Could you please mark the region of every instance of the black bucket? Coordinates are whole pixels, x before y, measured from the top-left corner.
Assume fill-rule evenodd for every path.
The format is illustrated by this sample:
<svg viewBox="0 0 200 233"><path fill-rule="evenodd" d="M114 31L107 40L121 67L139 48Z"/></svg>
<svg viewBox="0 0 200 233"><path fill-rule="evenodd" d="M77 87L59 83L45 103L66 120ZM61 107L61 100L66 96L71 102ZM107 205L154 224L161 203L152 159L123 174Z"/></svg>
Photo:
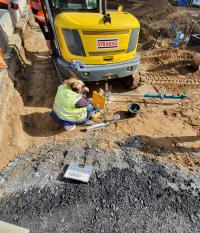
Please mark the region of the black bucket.
<svg viewBox="0 0 200 233"><path fill-rule="evenodd" d="M140 106L137 104L133 104L133 103L128 106L128 111L129 115L133 116L132 117L137 115L137 114L140 110Z"/></svg>

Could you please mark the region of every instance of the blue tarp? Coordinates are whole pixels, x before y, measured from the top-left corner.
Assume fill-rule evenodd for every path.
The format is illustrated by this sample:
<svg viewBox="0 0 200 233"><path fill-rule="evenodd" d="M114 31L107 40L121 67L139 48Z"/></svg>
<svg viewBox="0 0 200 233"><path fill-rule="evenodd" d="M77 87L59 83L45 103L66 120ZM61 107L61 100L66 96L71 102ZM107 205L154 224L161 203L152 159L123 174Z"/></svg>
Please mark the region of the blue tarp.
<svg viewBox="0 0 200 233"><path fill-rule="evenodd" d="M187 6L189 1L190 0L177 0L176 3L178 5L183 6Z"/></svg>

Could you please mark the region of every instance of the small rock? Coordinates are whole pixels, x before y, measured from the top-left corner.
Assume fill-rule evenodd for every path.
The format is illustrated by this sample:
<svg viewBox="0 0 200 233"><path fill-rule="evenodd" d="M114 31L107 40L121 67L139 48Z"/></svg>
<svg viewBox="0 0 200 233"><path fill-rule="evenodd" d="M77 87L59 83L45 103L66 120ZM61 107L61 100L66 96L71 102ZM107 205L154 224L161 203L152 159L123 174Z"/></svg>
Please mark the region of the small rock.
<svg viewBox="0 0 200 233"><path fill-rule="evenodd" d="M41 175L39 174L41 173L37 172L36 171L35 176L39 177Z"/></svg>
<svg viewBox="0 0 200 233"><path fill-rule="evenodd" d="M164 115L166 115L167 117L168 113L167 110L165 110L163 111Z"/></svg>
<svg viewBox="0 0 200 233"><path fill-rule="evenodd" d="M62 223L60 224L64 224L65 220L64 222L64 218L62 218L60 222Z"/></svg>
<svg viewBox="0 0 200 233"><path fill-rule="evenodd" d="M0 185L2 185L6 180L1 174L0 177Z"/></svg>

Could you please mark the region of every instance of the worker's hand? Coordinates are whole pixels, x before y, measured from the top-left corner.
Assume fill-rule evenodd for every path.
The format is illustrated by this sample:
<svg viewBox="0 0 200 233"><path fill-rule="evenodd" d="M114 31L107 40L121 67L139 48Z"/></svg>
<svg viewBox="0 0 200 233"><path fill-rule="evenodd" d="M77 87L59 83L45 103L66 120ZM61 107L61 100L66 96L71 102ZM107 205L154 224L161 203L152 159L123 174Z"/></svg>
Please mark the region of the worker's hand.
<svg viewBox="0 0 200 233"><path fill-rule="evenodd" d="M19 5L16 3L11 2L11 9L12 9L16 10L19 9Z"/></svg>
<svg viewBox="0 0 200 233"><path fill-rule="evenodd" d="M88 100L93 106L93 99L92 98L88 98Z"/></svg>
<svg viewBox="0 0 200 233"><path fill-rule="evenodd" d="M82 91L84 93L88 93L89 92L89 88L88 87L84 87Z"/></svg>

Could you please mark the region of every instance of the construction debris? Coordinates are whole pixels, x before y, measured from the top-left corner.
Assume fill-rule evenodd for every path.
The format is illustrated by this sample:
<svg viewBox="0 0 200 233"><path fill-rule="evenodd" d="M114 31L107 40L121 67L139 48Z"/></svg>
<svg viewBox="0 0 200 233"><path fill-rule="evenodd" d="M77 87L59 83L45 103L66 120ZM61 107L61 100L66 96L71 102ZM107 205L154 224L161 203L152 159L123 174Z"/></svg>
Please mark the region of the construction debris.
<svg viewBox="0 0 200 233"><path fill-rule="evenodd" d="M3 173L7 181L2 187L0 192L4 194L0 201L0 218L18 225L25 225L30 226L30 232L48 233L73 232L80 232L84 233L93 232L97 233L108 232L144 232L148 231L156 233L174 231L193 233L198 233L200 228L200 189L199 174L184 169L180 169L171 164L158 161L170 155L168 149L160 149L154 144L151 148L157 150L157 162L147 158L145 154L148 147L148 143L144 141L145 137L134 136L121 140L117 140L116 144L111 144L104 149L98 147L107 138L103 138L99 135L83 142L81 148L74 145L79 145L79 140L75 140L71 142L62 144L56 144L52 143L31 151L26 151L17 161L13 161L10 165ZM61 169L67 164L67 160L78 160L80 163L84 158L86 154L94 159L94 165L95 173L88 184L63 180L60 173Z"/></svg>
<svg viewBox="0 0 200 233"><path fill-rule="evenodd" d="M140 109L139 105L134 104L134 109L136 105L137 107L137 112L135 111L134 110L134 114L130 114L131 110L130 111L130 106L128 107L128 111L120 112L120 111L116 113L113 115L113 119L111 120L106 120L103 122L94 124L90 126L88 126L84 129L87 131L89 131L103 128L107 127L112 124L115 123L117 123L127 121L132 118L134 118L139 110Z"/></svg>

